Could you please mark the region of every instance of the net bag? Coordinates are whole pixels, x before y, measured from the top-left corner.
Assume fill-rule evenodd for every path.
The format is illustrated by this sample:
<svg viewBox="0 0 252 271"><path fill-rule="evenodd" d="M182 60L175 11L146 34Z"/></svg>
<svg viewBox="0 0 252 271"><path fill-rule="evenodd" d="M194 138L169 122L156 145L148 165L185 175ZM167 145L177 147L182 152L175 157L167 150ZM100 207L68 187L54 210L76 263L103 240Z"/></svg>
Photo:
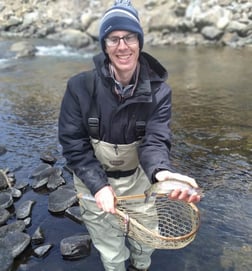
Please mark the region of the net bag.
<svg viewBox="0 0 252 271"><path fill-rule="evenodd" d="M153 200L147 203L144 202L145 198L141 197L134 198L134 196L121 197L117 198L117 206L116 204L118 221L119 226L124 233L126 235L139 242L155 249L177 249L185 247L194 240L200 224L200 216L198 208L193 203L189 203L182 201L169 199L166 195L157 195Z"/></svg>

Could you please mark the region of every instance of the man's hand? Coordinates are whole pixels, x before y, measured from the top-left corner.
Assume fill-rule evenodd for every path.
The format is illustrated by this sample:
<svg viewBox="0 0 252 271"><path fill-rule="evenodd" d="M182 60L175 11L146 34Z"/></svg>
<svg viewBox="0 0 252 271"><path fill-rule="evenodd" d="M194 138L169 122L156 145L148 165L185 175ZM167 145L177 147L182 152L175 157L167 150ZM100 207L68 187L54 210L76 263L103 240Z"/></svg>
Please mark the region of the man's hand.
<svg viewBox="0 0 252 271"><path fill-rule="evenodd" d="M99 208L106 212L109 212L113 214L116 212L115 209L115 198L116 196L111 186L106 186L101 189L95 194L96 203Z"/></svg>
<svg viewBox="0 0 252 271"><path fill-rule="evenodd" d="M173 179L186 182L193 186L194 188L198 188L198 185L194 179L185 175L184 175L177 173L173 173L167 170L163 170L156 173L155 177L157 181L165 181L171 179ZM172 199L176 199L186 201L190 203L191 202L192 202L196 203L200 201L200 195L196 194L189 195L188 192L188 190L184 190L176 189L171 193L169 197Z"/></svg>

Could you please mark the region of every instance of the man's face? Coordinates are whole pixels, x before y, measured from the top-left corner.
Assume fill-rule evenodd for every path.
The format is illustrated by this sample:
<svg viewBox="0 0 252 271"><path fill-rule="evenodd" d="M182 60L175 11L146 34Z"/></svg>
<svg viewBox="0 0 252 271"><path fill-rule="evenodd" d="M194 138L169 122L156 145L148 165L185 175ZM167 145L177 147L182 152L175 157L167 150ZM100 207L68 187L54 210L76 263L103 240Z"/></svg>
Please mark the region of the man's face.
<svg viewBox="0 0 252 271"><path fill-rule="evenodd" d="M105 40L106 52L108 55L111 62L114 67L119 73L133 71L135 70L138 60L140 51L139 46L139 42L137 34L132 32L124 31L112 31Z"/></svg>

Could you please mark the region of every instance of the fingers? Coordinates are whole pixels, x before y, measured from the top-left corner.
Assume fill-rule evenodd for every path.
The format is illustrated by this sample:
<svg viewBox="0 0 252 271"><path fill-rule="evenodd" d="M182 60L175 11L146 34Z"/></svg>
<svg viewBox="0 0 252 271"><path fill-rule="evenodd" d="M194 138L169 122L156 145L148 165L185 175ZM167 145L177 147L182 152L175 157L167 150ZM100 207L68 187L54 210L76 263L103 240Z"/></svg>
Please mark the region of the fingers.
<svg viewBox="0 0 252 271"><path fill-rule="evenodd" d="M105 186L95 194L96 203L98 207L99 208L106 212L109 212L114 214L116 212L115 207L115 196L114 192L110 186Z"/></svg>
<svg viewBox="0 0 252 271"><path fill-rule="evenodd" d="M189 203L196 203L200 201L200 196L198 194L194 194L190 195L188 194L188 190L183 190L178 189L174 190L170 195L169 198L175 200L180 200L185 201Z"/></svg>
<svg viewBox="0 0 252 271"><path fill-rule="evenodd" d="M99 198L99 200L97 200L97 206L101 209L106 212L115 213L114 201L113 198L101 198L103 197Z"/></svg>

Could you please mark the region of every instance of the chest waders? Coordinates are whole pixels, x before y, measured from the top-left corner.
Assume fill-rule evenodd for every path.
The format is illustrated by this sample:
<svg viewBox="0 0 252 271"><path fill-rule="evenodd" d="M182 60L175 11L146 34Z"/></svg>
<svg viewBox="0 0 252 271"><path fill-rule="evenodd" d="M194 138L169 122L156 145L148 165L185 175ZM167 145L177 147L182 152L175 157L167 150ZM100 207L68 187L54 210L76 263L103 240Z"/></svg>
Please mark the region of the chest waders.
<svg viewBox="0 0 252 271"><path fill-rule="evenodd" d="M150 258L153 251L151 248L140 245L136 242L130 239L129 238L130 250L125 245L125 238L119 228L116 227L117 222L115 217L111 214L106 213L100 210L95 203L87 200L80 200L80 205L82 214L82 218L92 239L94 245L100 253L103 264L106 271L125 271L125 262L129 257L132 263L132 264L140 269L144 270L148 268L151 262ZM101 163L107 174L112 176L113 172L117 172L115 177L108 177L108 181L113 188L117 196L140 194L144 192L150 185L150 183L139 163L137 155L137 150L138 142L126 145L116 145L94 139L91 140L97 160L98 159ZM83 182L74 174L74 182L78 193L90 194L90 192ZM134 174L127 176L118 178L118 174L132 171Z"/></svg>
<svg viewBox="0 0 252 271"><path fill-rule="evenodd" d="M125 242L125 238L120 230L115 225L117 224L116 219L112 214L105 213L97 207L96 203L86 200L80 200L80 206L83 220L88 231L92 239L93 244L100 253L103 264L106 271L125 271L125 261L129 258L133 265L141 270L147 270L151 262L151 256L153 249L140 245L133 240L129 239L130 248L126 247ZM117 196L140 194L144 192L151 185L139 162L137 151L140 140L129 144L111 144L95 138L99 138L99 120L97 117L96 106L92 105L94 102L91 103L90 118L88 119L90 138L93 147L95 155L102 165L107 175L109 184L112 186ZM89 190L81 180L74 174L74 181L75 187L78 193L90 194ZM137 133L140 139L145 128L145 122L139 121L136 125ZM95 96L92 92L91 97ZM93 93L95 91L91 89Z"/></svg>

